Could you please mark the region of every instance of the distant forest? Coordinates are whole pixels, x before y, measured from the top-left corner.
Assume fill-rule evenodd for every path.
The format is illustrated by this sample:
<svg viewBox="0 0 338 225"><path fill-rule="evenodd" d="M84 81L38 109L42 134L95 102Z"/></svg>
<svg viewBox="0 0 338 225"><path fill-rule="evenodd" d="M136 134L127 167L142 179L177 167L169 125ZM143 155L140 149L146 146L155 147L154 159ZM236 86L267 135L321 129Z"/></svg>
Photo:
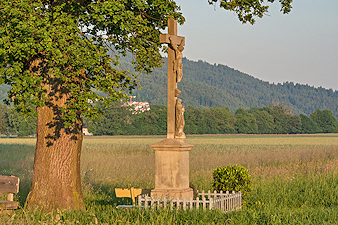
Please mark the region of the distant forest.
<svg viewBox="0 0 338 225"><path fill-rule="evenodd" d="M305 114L295 115L283 104L278 104L260 108L254 107L248 110L240 108L234 114L227 108L214 107L208 108L195 108L191 106L187 107L185 113L185 133L188 134L285 134L302 134L325 133L338 133L338 121L330 110L315 110L309 117ZM150 111L140 113L131 107L123 107L120 102L116 102L107 107L100 106L105 114L94 121L84 117L84 125L95 135L155 135L166 134L166 128L167 110L165 105L152 105ZM0 132L3 134L16 134L19 136L27 136L36 133L36 118L32 117L26 119L19 115L15 110L4 105L0 105Z"/></svg>
<svg viewBox="0 0 338 225"><path fill-rule="evenodd" d="M254 107L248 110L240 108L233 115L228 108L210 107L212 108L195 108L191 106L187 107L185 113L185 133L188 134L280 134L302 134L325 133L338 133L338 121L330 110L315 110L309 117L304 114L294 115L283 103L262 108ZM167 110L165 105L152 105L151 110L142 113L138 113L131 108L123 107L118 102L107 108L103 108L104 116L96 120L85 120L85 124L94 135L151 135L166 134L166 128Z"/></svg>

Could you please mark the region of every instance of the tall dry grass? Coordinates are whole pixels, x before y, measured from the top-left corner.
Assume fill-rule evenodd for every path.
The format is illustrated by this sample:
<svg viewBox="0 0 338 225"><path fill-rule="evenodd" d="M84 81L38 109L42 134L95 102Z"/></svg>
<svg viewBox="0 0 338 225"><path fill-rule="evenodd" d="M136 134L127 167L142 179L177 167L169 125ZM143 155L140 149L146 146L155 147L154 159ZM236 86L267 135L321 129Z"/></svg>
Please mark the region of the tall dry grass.
<svg viewBox="0 0 338 225"><path fill-rule="evenodd" d="M154 187L154 152L150 146L163 138L122 137L104 138L85 138L83 143L81 163L81 171L84 194L88 212L76 212L64 213L61 217L56 214L45 214L37 211L33 212L22 211L16 215L18 219L8 220L11 224L39 223L43 221L47 223L75 224L79 221L84 224L90 223L129 224L162 224L168 224L176 222L184 224L200 223L239 224L298 224L302 223L313 224L324 221L329 224L338 219L336 212L338 208L338 135L246 135L225 135L227 136L189 137L187 141L194 145L190 153L190 179L199 190L206 190L211 189L212 177L212 170L220 166L237 164L248 168L253 180L253 190L248 197L249 204L240 212L224 215L213 212L204 214L199 212L158 212L116 211L113 206L127 201L114 198L114 187L132 187L150 188ZM35 139L0 139L0 174L5 175L13 174L21 178L20 193L15 197L23 205L29 190L33 169Z"/></svg>
<svg viewBox="0 0 338 225"><path fill-rule="evenodd" d="M186 140L194 145L190 153L190 179L199 190L207 190L211 188L212 176L212 170L218 167L233 164L241 165L249 169L250 173L254 179L261 178L267 179L277 177L293 177L297 175L313 173L330 173L335 171L338 165L338 136L263 136L235 136L207 137L191 137ZM147 188L154 187L154 153L150 145L162 139L157 138L115 138L111 139L85 139L83 147L82 158L82 172L85 181L107 183L122 187L126 187L133 186Z"/></svg>
<svg viewBox="0 0 338 225"><path fill-rule="evenodd" d="M191 153L190 163L191 165L191 180L196 183L199 188L204 189L209 189L212 178L212 170L220 166L225 166L231 164L236 164L241 165L247 168L254 179L271 179L277 177L283 178L312 173L326 174L337 171L338 161L338 136L310 136L283 136L279 137L269 136L248 136L244 137L238 136L207 138L192 138L188 141L195 145Z"/></svg>
<svg viewBox="0 0 338 225"><path fill-rule="evenodd" d="M209 137L191 137L186 140L194 145L190 153L190 179L199 190L207 190L211 188L212 176L212 170L220 166L235 164L241 165L249 169L253 179L270 179L276 177L284 178L310 174L326 174L335 172L338 167L338 135L306 135L301 136L293 135L275 136L263 135L259 136L249 135L228 135ZM161 138L128 137L96 138L84 138L81 160L81 172L84 185L103 184L121 187L136 187L149 188L154 187L154 152L149 145L159 142ZM0 152L1 158L0 173L5 175L25 173L25 176L31 177L34 155L35 139L0 139Z"/></svg>

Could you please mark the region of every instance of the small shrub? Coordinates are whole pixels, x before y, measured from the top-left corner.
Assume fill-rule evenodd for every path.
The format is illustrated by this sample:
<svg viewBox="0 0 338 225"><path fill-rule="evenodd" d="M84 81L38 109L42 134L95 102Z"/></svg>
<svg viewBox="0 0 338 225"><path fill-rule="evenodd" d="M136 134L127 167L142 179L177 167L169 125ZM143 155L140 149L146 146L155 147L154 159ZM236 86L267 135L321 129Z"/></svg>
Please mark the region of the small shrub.
<svg viewBox="0 0 338 225"><path fill-rule="evenodd" d="M234 166L228 165L230 166L224 166L213 170L213 181L212 188L218 192L223 191L237 191L235 192L242 191L243 203L245 198L252 189L251 184L251 179L247 169L241 166L233 165Z"/></svg>

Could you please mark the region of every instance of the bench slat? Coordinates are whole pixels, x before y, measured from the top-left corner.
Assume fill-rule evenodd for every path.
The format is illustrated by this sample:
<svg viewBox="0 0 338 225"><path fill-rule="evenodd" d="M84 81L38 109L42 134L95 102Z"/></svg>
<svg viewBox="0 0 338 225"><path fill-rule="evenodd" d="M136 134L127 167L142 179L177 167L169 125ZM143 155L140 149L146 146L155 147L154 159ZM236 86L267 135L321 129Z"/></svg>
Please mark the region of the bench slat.
<svg viewBox="0 0 338 225"><path fill-rule="evenodd" d="M0 209L17 209L19 204L18 202L10 201L6 201L0 200Z"/></svg>
<svg viewBox="0 0 338 225"><path fill-rule="evenodd" d="M0 175L0 192L3 193L18 193L19 191L19 179L18 177L10 176L4 176Z"/></svg>

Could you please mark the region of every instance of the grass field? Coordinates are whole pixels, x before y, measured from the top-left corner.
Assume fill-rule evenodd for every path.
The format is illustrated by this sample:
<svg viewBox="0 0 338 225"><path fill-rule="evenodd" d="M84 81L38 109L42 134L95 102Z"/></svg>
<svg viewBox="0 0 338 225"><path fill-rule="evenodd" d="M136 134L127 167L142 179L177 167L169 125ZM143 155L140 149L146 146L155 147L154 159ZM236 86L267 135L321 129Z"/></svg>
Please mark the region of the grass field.
<svg viewBox="0 0 338 225"><path fill-rule="evenodd" d="M217 211L177 211L123 210L114 208L117 204L128 203L128 199L115 199L114 187L129 187L154 188L154 152L149 146L163 139L163 137L101 137L86 138L83 143L81 169L83 188L87 211L45 213L38 211L29 211L23 208L7 214L0 214L0 224L176 224L331 224L337 224L338 217L338 135L230 135L214 136L195 136L186 138L188 142L194 145L190 153L190 179L199 191L211 189L212 177L212 170L220 166L237 164L247 168L252 178L253 188L242 211L223 214ZM15 197L23 206L30 187L32 177L35 139L0 139L0 175L15 175L21 178L20 193Z"/></svg>

